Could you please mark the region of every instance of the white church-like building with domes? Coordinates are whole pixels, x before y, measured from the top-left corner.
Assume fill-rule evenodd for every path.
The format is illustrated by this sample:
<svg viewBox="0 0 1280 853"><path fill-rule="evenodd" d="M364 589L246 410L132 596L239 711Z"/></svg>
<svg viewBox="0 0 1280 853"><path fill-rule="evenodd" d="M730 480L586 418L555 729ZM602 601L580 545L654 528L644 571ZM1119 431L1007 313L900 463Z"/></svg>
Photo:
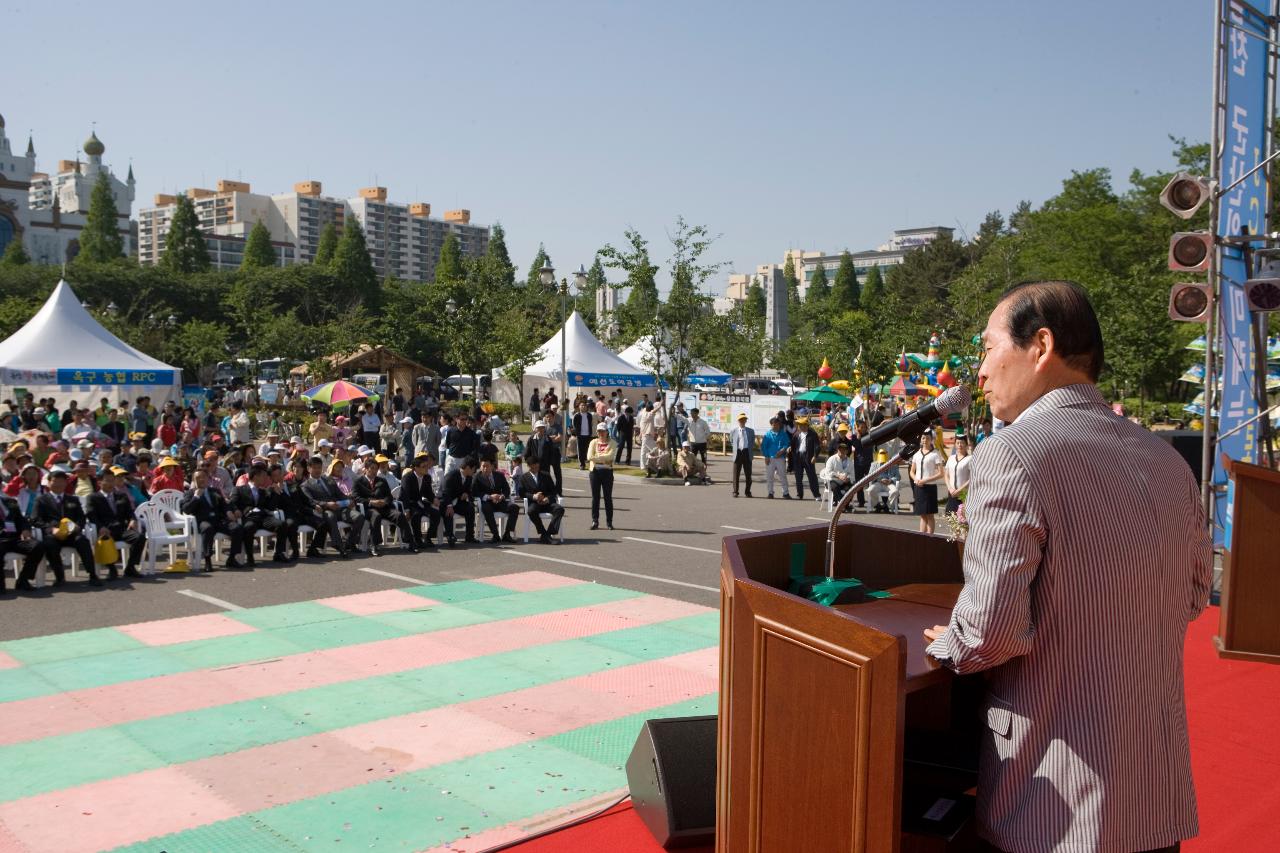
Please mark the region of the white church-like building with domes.
<svg viewBox="0 0 1280 853"><path fill-rule="evenodd" d="M130 218L135 194L135 182L131 165L126 180L121 182L103 162L104 146L93 131L83 145L84 160L60 160L56 171L50 173L37 171L34 144L29 136L25 154L16 155L6 134L4 117L0 114L0 255L13 240L21 240L32 262L44 264L56 264L72 260L78 252L80 233L84 226L92 192L100 174L105 174L114 197L125 255L136 253L136 238Z"/></svg>

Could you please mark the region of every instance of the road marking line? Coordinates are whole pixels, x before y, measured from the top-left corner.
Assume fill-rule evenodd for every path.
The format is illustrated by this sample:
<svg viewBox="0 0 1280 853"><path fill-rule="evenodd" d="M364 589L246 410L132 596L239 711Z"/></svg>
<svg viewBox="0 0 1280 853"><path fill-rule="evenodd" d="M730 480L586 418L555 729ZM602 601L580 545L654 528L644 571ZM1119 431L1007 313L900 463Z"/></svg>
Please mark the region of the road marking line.
<svg viewBox="0 0 1280 853"><path fill-rule="evenodd" d="M692 546L684 545L636 537L624 536L623 539L645 543L696 551L719 555L722 551Z"/></svg>
<svg viewBox="0 0 1280 853"><path fill-rule="evenodd" d="M729 525L720 525L721 528L739 531L748 532L762 532L758 529Z"/></svg>
<svg viewBox="0 0 1280 853"><path fill-rule="evenodd" d="M543 560L586 569L686 587L713 592L720 592L718 588L677 580L588 564L514 549L511 553L526 557Z"/></svg>
<svg viewBox="0 0 1280 853"><path fill-rule="evenodd" d="M563 487L563 490L571 492L583 493L586 491L583 489L568 487Z"/></svg>
<svg viewBox="0 0 1280 853"><path fill-rule="evenodd" d="M425 585L429 582L423 580L367 567L359 567L359 571L368 573L384 577L408 582L417 585Z"/></svg>
<svg viewBox="0 0 1280 853"><path fill-rule="evenodd" d="M189 589L177 590L177 593L217 606L230 611L240 611L245 609L245 608L223 600Z"/></svg>

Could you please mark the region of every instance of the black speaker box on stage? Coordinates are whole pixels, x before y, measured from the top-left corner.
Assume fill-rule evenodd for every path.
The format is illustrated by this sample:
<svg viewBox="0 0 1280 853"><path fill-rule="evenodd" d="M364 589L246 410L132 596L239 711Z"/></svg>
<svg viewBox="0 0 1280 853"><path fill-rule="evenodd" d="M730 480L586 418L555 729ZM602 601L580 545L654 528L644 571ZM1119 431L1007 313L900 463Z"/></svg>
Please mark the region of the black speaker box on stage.
<svg viewBox="0 0 1280 853"><path fill-rule="evenodd" d="M1201 475L1201 470L1203 439L1203 432L1195 430L1156 430L1153 434L1171 444L1174 449L1184 458L1194 474L1199 485Z"/></svg>
<svg viewBox="0 0 1280 853"><path fill-rule="evenodd" d="M714 839L715 817L717 716L709 715L683 718L652 719L645 722L626 764L627 779L635 811L664 849L708 843Z"/></svg>

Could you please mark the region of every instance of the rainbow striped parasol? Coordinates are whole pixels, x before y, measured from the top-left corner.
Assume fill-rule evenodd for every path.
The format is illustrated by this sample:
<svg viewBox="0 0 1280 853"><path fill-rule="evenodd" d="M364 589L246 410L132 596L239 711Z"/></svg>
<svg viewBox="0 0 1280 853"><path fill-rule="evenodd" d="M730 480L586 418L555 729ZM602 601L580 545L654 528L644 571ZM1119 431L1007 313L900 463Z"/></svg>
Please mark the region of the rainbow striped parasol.
<svg viewBox="0 0 1280 853"><path fill-rule="evenodd" d="M310 401L328 405L333 408L338 408L348 405L353 401L372 400L378 399L379 395L375 392L345 380L335 380L314 387L303 392L301 397Z"/></svg>

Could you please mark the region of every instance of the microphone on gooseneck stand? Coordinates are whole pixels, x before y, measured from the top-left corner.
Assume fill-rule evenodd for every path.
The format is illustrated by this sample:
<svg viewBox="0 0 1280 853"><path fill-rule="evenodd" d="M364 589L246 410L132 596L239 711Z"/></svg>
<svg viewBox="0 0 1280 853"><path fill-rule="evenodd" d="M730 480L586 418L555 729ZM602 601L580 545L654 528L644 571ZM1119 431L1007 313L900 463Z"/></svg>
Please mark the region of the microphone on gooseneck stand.
<svg viewBox="0 0 1280 853"><path fill-rule="evenodd" d="M972 397L970 390L966 386L959 385L947 389L931 402L895 419L883 423L861 439L861 446L872 447L900 438L904 440L915 439L933 422L946 416L964 411L971 405Z"/></svg>

